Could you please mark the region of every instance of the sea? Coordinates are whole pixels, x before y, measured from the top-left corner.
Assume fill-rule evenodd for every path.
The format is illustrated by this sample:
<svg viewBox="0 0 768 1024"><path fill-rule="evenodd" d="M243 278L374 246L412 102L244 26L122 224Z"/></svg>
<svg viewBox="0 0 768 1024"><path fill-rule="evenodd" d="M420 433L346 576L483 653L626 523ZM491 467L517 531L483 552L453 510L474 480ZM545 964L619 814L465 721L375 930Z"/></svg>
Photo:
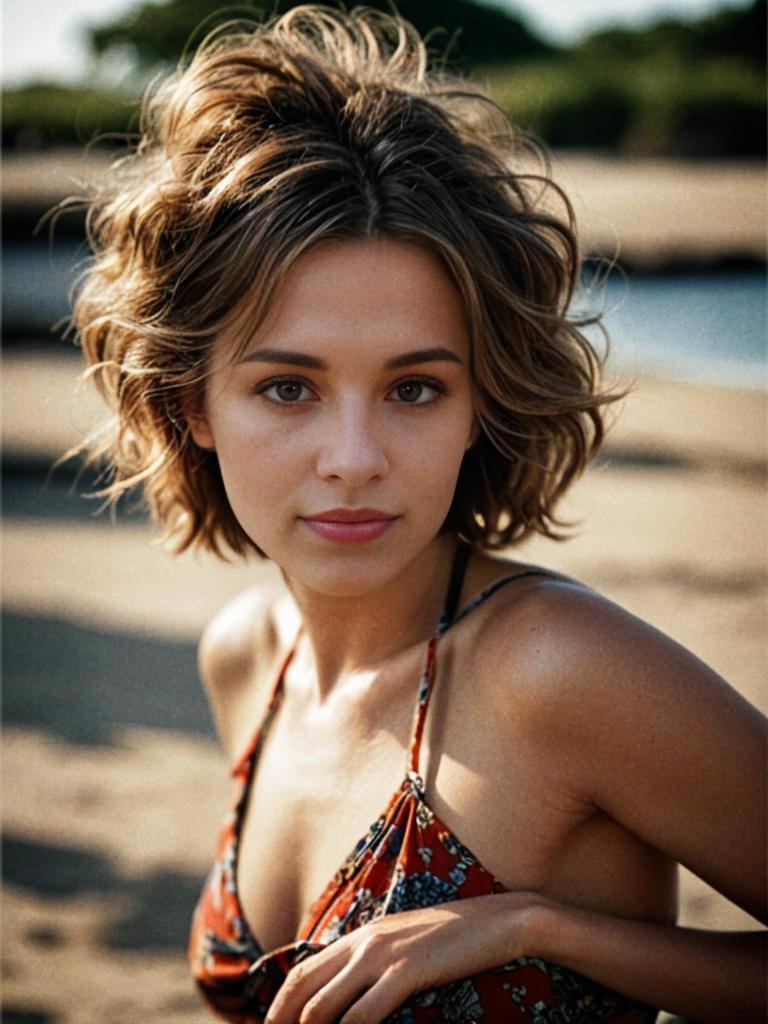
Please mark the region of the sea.
<svg viewBox="0 0 768 1024"><path fill-rule="evenodd" d="M609 364L622 372L645 373L679 379L712 383L727 387L768 389L768 281L764 272L759 270L709 271L705 273L644 275L621 275L614 272L601 287L580 290L571 308L574 313L602 311L602 324L609 338ZM602 352L605 347L602 335L589 327L585 332Z"/></svg>

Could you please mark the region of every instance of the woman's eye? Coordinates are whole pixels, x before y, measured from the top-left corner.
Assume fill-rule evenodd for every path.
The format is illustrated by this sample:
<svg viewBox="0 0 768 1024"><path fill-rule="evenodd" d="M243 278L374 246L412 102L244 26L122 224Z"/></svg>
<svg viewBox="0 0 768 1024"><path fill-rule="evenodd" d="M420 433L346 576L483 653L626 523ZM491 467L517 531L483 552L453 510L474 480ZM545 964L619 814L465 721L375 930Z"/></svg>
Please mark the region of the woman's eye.
<svg viewBox="0 0 768 1024"><path fill-rule="evenodd" d="M301 380L288 379L265 383L256 393L266 395L268 399L279 404L295 404L308 397L311 393L309 388Z"/></svg>
<svg viewBox="0 0 768 1024"><path fill-rule="evenodd" d="M391 393L397 396L398 401L406 404L419 405L431 404L439 399L441 395L445 393L445 389L435 382L430 382L414 379L401 382L394 387Z"/></svg>

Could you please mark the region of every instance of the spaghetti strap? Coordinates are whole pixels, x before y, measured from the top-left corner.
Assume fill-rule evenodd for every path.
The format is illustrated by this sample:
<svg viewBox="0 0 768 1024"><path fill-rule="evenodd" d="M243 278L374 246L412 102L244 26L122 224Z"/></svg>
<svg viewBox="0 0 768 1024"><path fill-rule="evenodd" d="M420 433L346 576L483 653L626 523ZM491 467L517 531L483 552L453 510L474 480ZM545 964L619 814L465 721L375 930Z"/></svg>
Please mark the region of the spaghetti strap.
<svg viewBox="0 0 768 1024"><path fill-rule="evenodd" d="M438 622L437 630L441 631L448 627L455 617L471 549L469 544L459 539L454 555L449 584L443 611Z"/></svg>
<svg viewBox="0 0 768 1024"><path fill-rule="evenodd" d="M548 571L531 569L507 575L493 582L467 603L457 615L446 615L445 611L428 643L424 670L422 675L417 702L414 710L412 730L409 742L406 770L406 779L410 781L420 793L421 797L425 798L425 783L419 772L419 756L429 702L432 694L436 668L439 641L449 628L457 623L508 583L525 577L537 575L549 575ZM460 557L460 550L466 546L461 544L454 561L454 569ZM466 556L463 560L462 577L467 563ZM457 588L460 594L461 580ZM449 586L449 598L452 590ZM447 612L449 602L445 604Z"/></svg>
<svg viewBox="0 0 768 1024"><path fill-rule="evenodd" d="M475 597L469 601L459 614L449 622L440 630L441 634L457 623L501 588L508 583L528 576L546 576L551 575L547 570L539 569L529 569L502 577L486 587Z"/></svg>
<svg viewBox="0 0 768 1024"><path fill-rule="evenodd" d="M249 798L263 741L257 738L253 754L238 777L236 797L220 831L216 857L193 915L187 951L196 983L211 1009L228 1019L263 1024L279 989L294 967L370 921L409 909L481 897L497 897L510 891L465 844L463 830L457 835L432 807L416 771L396 789L364 835L360 837L298 922L295 938L272 948L261 943L257 918L254 929L239 881L241 867L258 872L258 864L247 864L243 839L247 814L257 818L263 807ZM584 1020L584 1008L590 1020L614 1024L655 1024L657 1011L566 968L539 958L519 957L497 967L477 971L458 985L440 985L427 991L427 998L409 1002L392 1016L419 1024L437 1020L510 1020L512 1011L517 1020ZM428 671L433 672L436 646L446 629L436 629L430 639ZM268 919L272 908L262 905L259 920ZM498 584L483 591L483 601L498 589ZM274 856L265 862L265 870L274 870ZM280 708L276 681L273 708ZM530 573L510 574L505 583Z"/></svg>
<svg viewBox="0 0 768 1024"><path fill-rule="evenodd" d="M273 682L267 707L260 721L245 748L236 761L230 772L232 776L238 775L254 755L264 737L278 705L285 673L294 655L301 630L301 625L295 635L293 641L281 661Z"/></svg>

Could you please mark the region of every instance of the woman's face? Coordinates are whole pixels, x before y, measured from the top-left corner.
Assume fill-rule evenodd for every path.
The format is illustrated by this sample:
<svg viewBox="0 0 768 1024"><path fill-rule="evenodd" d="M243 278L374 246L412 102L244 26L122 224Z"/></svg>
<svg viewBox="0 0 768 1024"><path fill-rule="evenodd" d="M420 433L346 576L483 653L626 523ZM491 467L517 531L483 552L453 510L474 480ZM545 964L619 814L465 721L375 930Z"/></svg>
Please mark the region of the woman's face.
<svg viewBox="0 0 768 1024"><path fill-rule="evenodd" d="M438 258L415 245L391 239L322 242L295 262L266 317L244 351L233 359L234 339L224 333L215 340L203 411L189 420L197 444L216 451L230 505L246 534L290 577L325 593L359 595L396 577L435 538L450 507L462 458L475 438L469 362L469 343L461 298ZM340 525L341 510L364 510L364 523Z"/></svg>

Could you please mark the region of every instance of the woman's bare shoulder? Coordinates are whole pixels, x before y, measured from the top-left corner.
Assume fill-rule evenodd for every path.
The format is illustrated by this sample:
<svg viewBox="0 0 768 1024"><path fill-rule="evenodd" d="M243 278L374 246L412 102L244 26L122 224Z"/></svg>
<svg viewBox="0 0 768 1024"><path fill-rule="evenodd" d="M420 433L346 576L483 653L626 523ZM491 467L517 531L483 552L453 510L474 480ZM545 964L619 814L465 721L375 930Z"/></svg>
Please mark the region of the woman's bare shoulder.
<svg viewBox="0 0 768 1024"><path fill-rule="evenodd" d="M198 667L222 743L227 753L235 760L247 740L251 723L258 718L258 710L268 697L266 690L274 666L286 644L287 623L284 596L272 588L254 586L244 591L226 604L210 621L202 634L198 649Z"/></svg>
<svg viewBox="0 0 768 1024"><path fill-rule="evenodd" d="M503 589L495 595L492 613L485 616L476 642L478 663L499 680L511 674L522 688L530 687L535 695L571 697L580 703L587 697L608 697L629 689L655 699L660 685L674 675L676 684L694 688L725 682L680 643L585 583L571 577L534 566L520 565L517 570L534 570L538 573Z"/></svg>
<svg viewBox="0 0 768 1024"><path fill-rule="evenodd" d="M494 595L498 600L494 613L484 618L475 653L496 720L513 722L524 713L528 730L546 750L551 765L559 765L585 796L647 838L648 823L635 818L640 792L659 807L657 789L684 779L700 785L702 765L710 765L724 792L708 792L712 806L723 807L727 792L764 791L759 769L766 739L766 718L710 666L669 635L592 588L576 580L543 576L528 577Z"/></svg>
<svg viewBox="0 0 768 1024"><path fill-rule="evenodd" d="M267 594L261 588L254 586L239 594L220 609L208 623L202 634L198 648L198 665L203 682L208 692L237 687L250 674L259 655L263 655L275 638L271 603Z"/></svg>
<svg viewBox="0 0 768 1024"><path fill-rule="evenodd" d="M760 714L724 679L689 650L661 630L579 580L544 570L541 575L529 576L502 588L486 602L487 608L473 642L471 655L479 677L487 682L484 691L500 713L508 700L530 713L531 726L538 724L548 735L573 742L575 737L588 735L614 743L634 744L643 729L650 741L662 707L675 728L682 731L708 707L713 725L721 714L743 722Z"/></svg>
<svg viewBox="0 0 768 1024"><path fill-rule="evenodd" d="M530 576L516 593L499 592L496 611L484 619L476 653L494 720L518 735L521 721L552 775L567 780L572 790L651 845L686 866L753 915L763 920L765 895L764 862L760 853L766 825L764 759L768 728L765 717L730 684L681 644L604 596L578 582Z"/></svg>

